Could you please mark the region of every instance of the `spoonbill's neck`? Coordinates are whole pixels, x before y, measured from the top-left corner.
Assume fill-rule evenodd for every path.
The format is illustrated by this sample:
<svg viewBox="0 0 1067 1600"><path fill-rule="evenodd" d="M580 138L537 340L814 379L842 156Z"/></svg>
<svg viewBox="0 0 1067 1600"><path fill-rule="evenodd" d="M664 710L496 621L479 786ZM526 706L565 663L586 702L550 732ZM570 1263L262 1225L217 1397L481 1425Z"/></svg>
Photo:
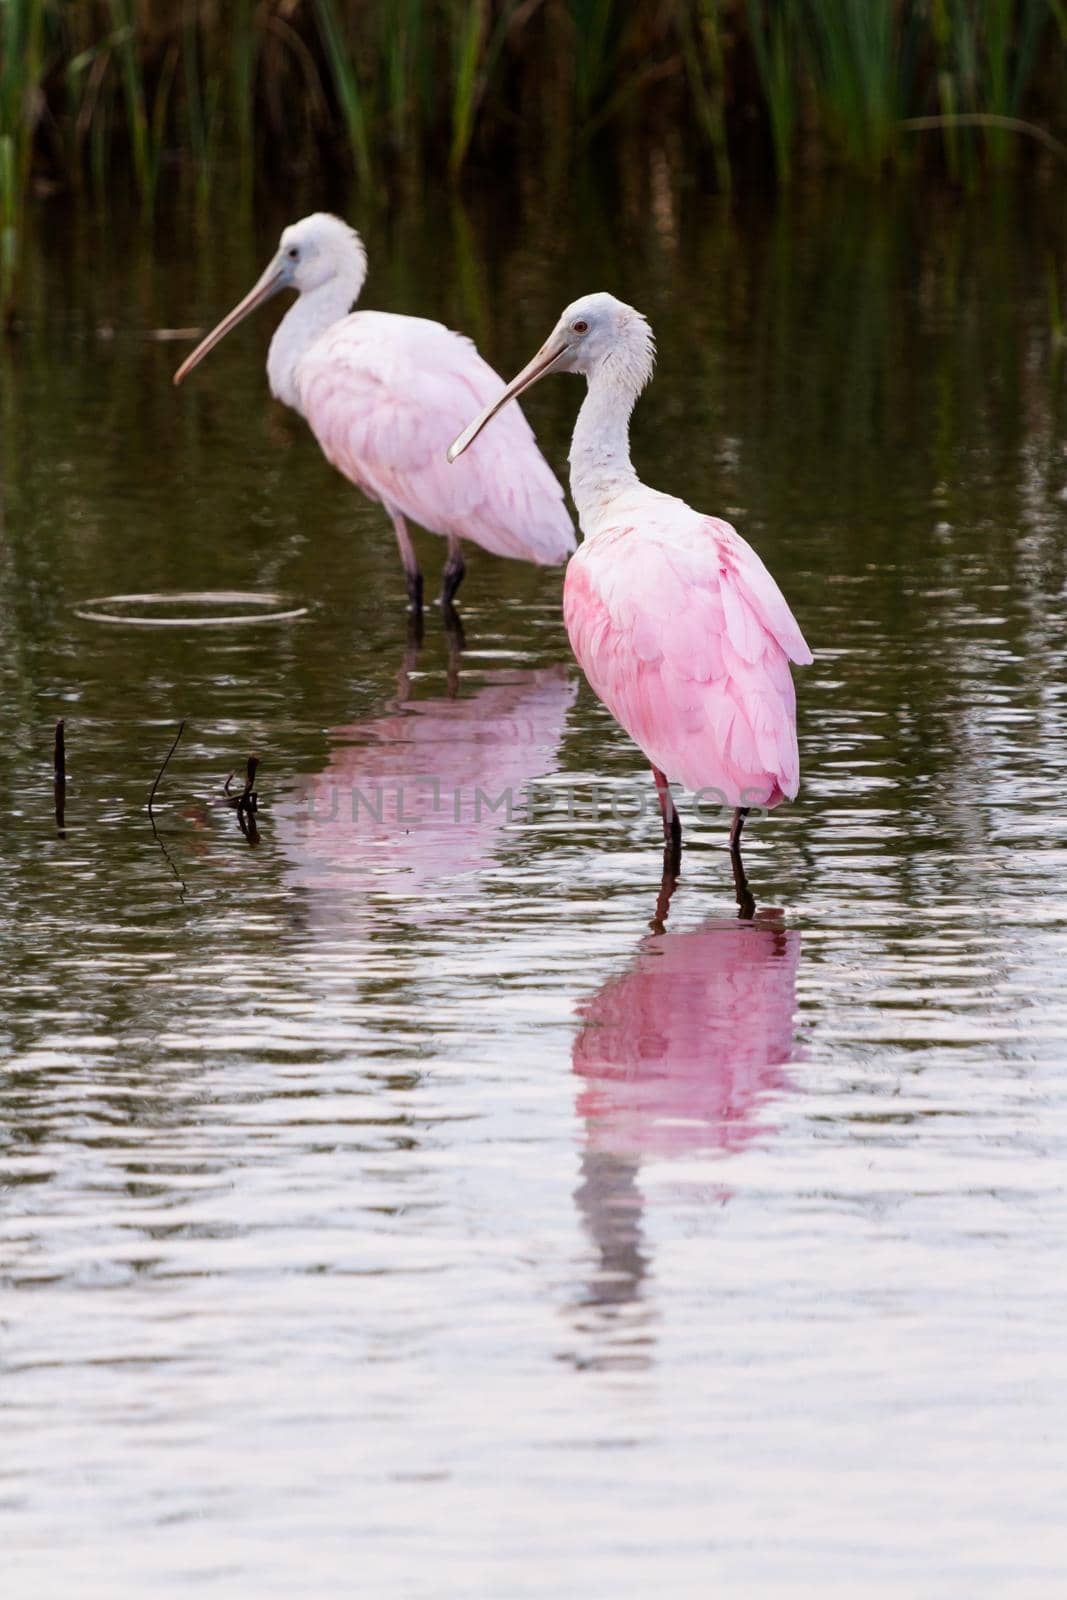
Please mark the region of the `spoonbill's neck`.
<svg viewBox="0 0 1067 1600"><path fill-rule="evenodd" d="M588 532L605 506L622 490L639 482L630 458L629 421L640 389L606 362L588 375L588 392L577 417L569 456L571 489L583 531Z"/></svg>
<svg viewBox="0 0 1067 1600"><path fill-rule="evenodd" d="M301 411L295 373L299 360L328 328L347 314L358 297L362 284L358 276L346 274L338 274L313 289L302 292L289 309L276 330L270 345L267 366L269 385L273 395L287 405Z"/></svg>

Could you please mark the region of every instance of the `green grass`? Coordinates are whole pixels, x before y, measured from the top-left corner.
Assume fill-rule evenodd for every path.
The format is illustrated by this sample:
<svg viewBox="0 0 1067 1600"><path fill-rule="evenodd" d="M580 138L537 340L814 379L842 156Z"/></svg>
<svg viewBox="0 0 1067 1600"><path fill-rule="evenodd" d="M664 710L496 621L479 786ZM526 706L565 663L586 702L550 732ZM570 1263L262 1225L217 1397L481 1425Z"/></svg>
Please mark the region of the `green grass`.
<svg viewBox="0 0 1067 1600"><path fill-rule="evenodd" d="M15 310L25 203L30 181L38 123L41 112L41 88L44 72L44 38L45 6L38 0L0 0L0 326L10 326Z"/></svg>
<svg viewBox="0 0 1067 1600"><path fill-rule="evenodd" d="M966 185L1022 160L1058 160L1067 142L1067 0L648 0L303 0L51 0L0 0L0 288L11 303L25 199L34 179L102 195L125 187L151 215L163 191L182 185L203 205L221 184L249 203L258 183L295 185L331 174L356 176L363 198L386 200L394 182L510 180L521 162L562 194L577 157L587 151L639 182L657 148L670 149L672 171L720 192L843 170L873 182L917 168Z"/></svg>
<svg viewBox="0 0 1067 1600"><path fill-rule="evenodd" d="M717 186L724 193L729 193L733 185L725 111L726 72L722 24L722 10L716 0L701 0L697 5L678 7L678 22L687 80L696 119L714 158Z"/></svg>
<svg viewBox="0 0 1067 1600"><path fill-rule="evenodd" d="M809 24L814 42L816 92L829 133L838 147L842 164L867 176L878 176L894 158L899 137L898 125L906 111L910 97L916 17L890 0L835 0L830 4L817 3L812 4Z"/></svg>
<svg viewBox="0 0 1067 1600"><path fill-rule="evenodd" d="M347 132L349 153L357 175L364 189L369 191L373 188L371 155L363 87L358 69L353 37L346 35L338 5L332 0L313 0L322 47L326 56L338 105Z"/></svg>
<svg viewBox="0 0 1067 1600"><path fill-rule="evenodd" d="M789 184L793 171L798 97L805 84L803 53L807 22L803 0L747 0L747 16L751 49L757 68L771 134L776 174L781 185Z"/></svg>

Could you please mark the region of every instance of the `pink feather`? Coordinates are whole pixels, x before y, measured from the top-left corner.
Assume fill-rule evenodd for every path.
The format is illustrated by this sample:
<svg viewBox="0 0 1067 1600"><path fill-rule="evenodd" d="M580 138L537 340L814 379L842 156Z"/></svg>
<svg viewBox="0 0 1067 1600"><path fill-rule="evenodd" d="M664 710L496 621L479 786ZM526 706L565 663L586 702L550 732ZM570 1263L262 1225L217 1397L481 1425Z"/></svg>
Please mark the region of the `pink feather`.
<svg viewBox="0 0 1067 1600"><path fill-rule="evenodd" d="M680 502L639 489L649 500L646 524L622 527L614 521L596 528L569 564L564 587L564 617L573 649L595 691L649 759L671 779L693 790L719 790L730 805L794 798L799 781L794 692L788 661L810 662L811 654L780 590L758 556L728 523L698 516ZM627 514L633 513L635 495L627 499Z"/></svg>
<svg viewBox="0 0 1067 1600"><path fill-rule="evenodd" d="M433 321L361 310L332 325L300 359L295 370L302 410L329 461L368 494L433 532L467 539L496 554L549 565L563 562L574 549L574 532L561 487L540 452L518 404L509 405L460 462L450 466L445 456L451 441L468 420L472 406L483 406L499 396L505 386L468 339Z"/></svg>

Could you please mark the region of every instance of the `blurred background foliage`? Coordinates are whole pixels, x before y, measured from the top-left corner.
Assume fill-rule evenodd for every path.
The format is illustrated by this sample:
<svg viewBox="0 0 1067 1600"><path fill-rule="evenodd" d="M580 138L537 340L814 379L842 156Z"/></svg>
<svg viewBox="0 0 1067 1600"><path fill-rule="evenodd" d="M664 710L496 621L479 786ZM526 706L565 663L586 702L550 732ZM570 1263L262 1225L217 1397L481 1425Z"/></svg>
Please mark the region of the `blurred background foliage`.
<svg viewBox="0 0 1067 1600"><path fill-rule="evenodd" d="M636 149L664 148L705 184L727 189L738 175L766 174L779 184L836 166L873 177L898 169L936 168L955 181L1019 159L1027 131L1048 151L1067 133L1067 11L1064 0L227 0L0 0L0 122L12 183L111 184L130 181L149 207L165 174L204 192L232 162L247 181L322 162L349 169L373 192L396 174L454 177L500 164L559 170L598 141L629 162Z"/></svg>
<svg viewBox="0 0 1067 1600"><path fill-rule="evenodd" d="M993 172L1067 162L1067 0L226 0L0 0L0 287L9 302L26 196L62 191L97 199L131 193L146 215L175 190L205 206L216 193L248 203L256 189L308 178L356 180L363 205L440 180L467 187L503 175L561 190L579 161L600 160L628 179L665 171L706 191L812 185L834 170L881 182L894 175L932 174L950 184L974 189Z"/></svg>

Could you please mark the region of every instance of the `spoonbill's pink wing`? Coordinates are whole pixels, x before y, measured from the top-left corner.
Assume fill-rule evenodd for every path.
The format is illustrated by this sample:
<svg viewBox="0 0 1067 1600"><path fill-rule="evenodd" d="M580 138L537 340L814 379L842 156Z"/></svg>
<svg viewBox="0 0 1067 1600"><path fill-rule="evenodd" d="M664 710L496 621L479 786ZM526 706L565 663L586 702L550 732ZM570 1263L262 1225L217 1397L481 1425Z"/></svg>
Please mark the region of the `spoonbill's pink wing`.
<svg viewBox="0 0 1067 1600"><path fill-rule="evenodd" d="M508 405L455 466L447 463L447 447L473 416L503 391L504 382L480 356L471 341L433 321L378 312L356 312L331 327L302 358L296 371L302 410L329 461L370 496L392 506L433 533L466 538L496 554L547 565L562 563L575 548L574 531L560 484L539 451L533 433L517 404Z"/></svg>
<svg viewBox="0 0 1067 1600"><path fill-rule="evenodd" d="M654 765L690 789L717 791L729 805L772 805L795 796L799 782L794 690L789 663L808 664L813 659L781 592L761 560L728 523L694 514L681 502L649 493L633 499L634 524L604 526L584 543L568 570L564 593L564 615L572 646L593 689Z"/></svg>

